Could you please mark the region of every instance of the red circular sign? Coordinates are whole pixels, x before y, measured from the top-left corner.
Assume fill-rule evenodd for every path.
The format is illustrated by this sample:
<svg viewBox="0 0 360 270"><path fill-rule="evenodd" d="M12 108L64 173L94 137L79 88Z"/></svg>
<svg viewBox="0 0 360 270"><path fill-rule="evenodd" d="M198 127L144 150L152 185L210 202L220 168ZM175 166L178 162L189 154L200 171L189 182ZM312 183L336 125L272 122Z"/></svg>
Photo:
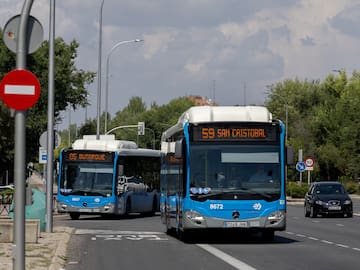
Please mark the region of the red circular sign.
<svg viewBox="0 0 360 270"><path fill-rule="evenodd" d="M312 157L308 157L307 159L306 157L305 163L307 167L313 167L315 162L313 158Z"/></svg>
<svg viewBox="0 0 360 270"><path fill-rule="evenodd" d="M4 103L9 107L16 110L25 110L33 106L37 101L40 96L40 84L38 78L31 72L27 70L18 69L10 72L5 75L0 83L0 96Z"/></svg>

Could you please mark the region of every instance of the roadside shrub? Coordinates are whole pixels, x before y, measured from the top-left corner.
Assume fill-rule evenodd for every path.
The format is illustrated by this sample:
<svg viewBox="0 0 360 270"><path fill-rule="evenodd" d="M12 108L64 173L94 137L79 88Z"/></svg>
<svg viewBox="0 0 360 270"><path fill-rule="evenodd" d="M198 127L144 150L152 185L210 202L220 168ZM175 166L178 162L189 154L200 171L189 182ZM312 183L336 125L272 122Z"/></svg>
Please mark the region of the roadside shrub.
<svg viewBox="0 0 360 270"><path fill-rule="evenodd" d="M346 189L349 194L354 194L359 193L359 185L357 183L353 182L348 182L344 184L344 185Z"/></svg>
<svg viewBox="0 0 360 270"><path fill-rule="evenodd" d="M286 190L287 196L289 196L293 198L304 198L305 195L309 187L307 184L308 183L302 183L300 186L298 182L288 182L287 185Z"/></svg>

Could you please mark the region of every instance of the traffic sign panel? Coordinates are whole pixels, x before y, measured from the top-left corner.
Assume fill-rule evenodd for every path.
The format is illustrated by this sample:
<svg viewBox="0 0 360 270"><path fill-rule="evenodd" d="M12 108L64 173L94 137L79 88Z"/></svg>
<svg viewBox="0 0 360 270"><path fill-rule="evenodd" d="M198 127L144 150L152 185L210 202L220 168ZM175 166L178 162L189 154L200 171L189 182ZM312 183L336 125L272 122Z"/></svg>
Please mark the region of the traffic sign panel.
<svg viewBox="0 0 360 270"><path fill-rule="evenodd" d="M31 71L21 69L17 69L10 72L5 75L0 83L0 96L4 103L9 107L16 110L24 110L29 108L33 106L37 101L40 96L40 84L38 79Z"/></svg>
<svg viewBox="0 0 360 270"><path fill-rule="evenodd" d="M306 168L306 164L303 162L298 162L296 165L296 170L300 172L304 172Z"/></svg>
<svg viewBox="0 0 360 270"><path fill-rule="evenodd" d="M306 157L305 163L307 167L313 167L314 165L314 159L310 157L308 157L307 159Z"/></svg>

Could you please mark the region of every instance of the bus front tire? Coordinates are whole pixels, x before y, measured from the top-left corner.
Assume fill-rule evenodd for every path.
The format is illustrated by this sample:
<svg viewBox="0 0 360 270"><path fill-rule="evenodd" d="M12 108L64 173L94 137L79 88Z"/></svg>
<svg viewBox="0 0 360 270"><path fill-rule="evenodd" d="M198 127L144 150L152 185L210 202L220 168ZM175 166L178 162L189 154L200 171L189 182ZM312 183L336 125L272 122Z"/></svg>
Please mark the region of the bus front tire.
<svg viewBox="0 0 360 270"><path fill-rule="evenodd" d="M262 232L262 239L267 242L273 242L275 237L275 232L271 230L266 230Z"/></svg>
<svg viewBox="0 0 360 270"><path fill-rule="evenodd" d="M78 213L70 213L70 218L73 220L78 220L80 216L80 214Z"/></svg>

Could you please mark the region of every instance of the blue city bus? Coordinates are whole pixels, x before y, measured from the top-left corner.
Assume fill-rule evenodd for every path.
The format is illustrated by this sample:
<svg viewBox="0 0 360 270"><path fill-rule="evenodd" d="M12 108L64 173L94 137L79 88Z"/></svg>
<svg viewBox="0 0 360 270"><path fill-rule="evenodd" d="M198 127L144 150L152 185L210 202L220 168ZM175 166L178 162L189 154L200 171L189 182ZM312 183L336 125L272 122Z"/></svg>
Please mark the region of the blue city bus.
<svg viewBox="0 0 360 270"><path fill-rule="evenodd" d="M174 232L184 239L191 233L203 230L219 229L223 231L231 231L250 230L261 234L263 238L270 241L274 239L274 232L286 230L286 195L285 191L286 175L286 160L289 155L289 165L291 161L290 154L286 155L287 149L285 145L285 126L281 121L272 119L272 115L267 108L260 106L195 106L184 112L179 119L177 124L169 128L163 133L161 143L160 209L162 223L166 225L167 233Z"/></svg>
<svg viewBox="0 0 360 270"><path fill-rule="evenodd" d="M64 149L60 152L59 165L57 199L57 209L59 213L68 213L72 219L79 219L80 215L88 215L92 214L101 215L126 215L130 213L143 213L152 215L159 209L160 161L160 150L155 150L138 148L135 142L118 140L112 135L100 136L100 140L96 140L96 136L86 135L81 139L75 141L72 148Z"/></svg>

